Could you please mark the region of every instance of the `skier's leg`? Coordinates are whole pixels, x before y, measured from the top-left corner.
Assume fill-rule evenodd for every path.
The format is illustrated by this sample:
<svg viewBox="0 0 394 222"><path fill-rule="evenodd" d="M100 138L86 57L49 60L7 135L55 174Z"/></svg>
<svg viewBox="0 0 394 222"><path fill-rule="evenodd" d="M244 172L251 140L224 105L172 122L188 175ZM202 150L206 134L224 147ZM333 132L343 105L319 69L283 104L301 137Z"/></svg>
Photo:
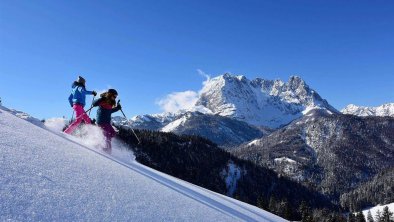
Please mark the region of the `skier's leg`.
<svg viewBox="0 0 394 222"><path fill-rule="evenodd" d="M111 155L112 149L111 141L113 136L114 138L115 132L113 128L112 128L111 124L105 124L100 126L103 130L103 131L105 138L106 142L105 147L103 150Z"/></svg>
<svg viewBox="0 0 394 222"><path fill-rule="evenodd" d="M111 139L110 138L106 138L106 144L104 149L103 149L106 153L111 154L112 152Z"/></svg>
<svg viewBox="0 0 394 222"><path fill-rule="evenodd" d="M64 131L65 133L70 134L77 128L82 121L83 119L83 114L85 114L86 115L84 111L82 106L77 104L76 103L73 107L74 110L76 114L76 118L74 122Z"/></svg>
<svg viewBox="0 0 394 222"><path fill-rule="evenodd" d="M91 124L91 121L88 115L84 112L83 111L82 118L84 120L85 124Z"/></svg>

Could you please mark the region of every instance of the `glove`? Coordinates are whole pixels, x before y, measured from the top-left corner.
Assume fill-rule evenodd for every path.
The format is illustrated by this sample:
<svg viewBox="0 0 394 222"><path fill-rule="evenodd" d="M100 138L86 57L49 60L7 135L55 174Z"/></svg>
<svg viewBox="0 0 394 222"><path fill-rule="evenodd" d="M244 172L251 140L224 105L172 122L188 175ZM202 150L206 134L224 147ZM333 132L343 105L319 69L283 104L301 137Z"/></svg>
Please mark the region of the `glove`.
<svg viewBox="0 0 394 222"><path fill-rule="evenodd" d="M117 107L119 110L123 108L122 107L118 102Z"/></svg>
<svg viewBox="0 0 394 222"><path fill-rule="evenodd" d="M92 93L95 97L97 94L97 92L96 91L92 91Z"/></svg>

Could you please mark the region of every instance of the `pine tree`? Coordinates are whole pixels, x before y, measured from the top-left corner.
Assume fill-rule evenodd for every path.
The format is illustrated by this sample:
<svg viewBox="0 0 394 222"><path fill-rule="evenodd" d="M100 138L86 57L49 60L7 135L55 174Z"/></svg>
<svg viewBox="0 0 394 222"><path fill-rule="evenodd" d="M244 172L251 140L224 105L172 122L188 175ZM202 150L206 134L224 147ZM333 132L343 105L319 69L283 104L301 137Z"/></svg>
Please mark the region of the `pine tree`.
<svg viewBox="0 0 394 222"><path fill-rule="evenodd" d="M260 196L257 200L256 204L257 206L258 207L262 209L267 210L267 206L268 208L266 201L263 196Z"/></svg>
<svg viewBox="0 0 394 222"><path fill-rule="evenodd" d="M378 222L382 222L382 216L380 210L377 210L375 217L377 219L374 221Z"/></svg>
<svg viewBox="0 0 394 222"><path fill-rule="evenodd" d="M300 213L302 217L302 222L312 222L313 220L311 210L307 205L305 201L302 201L300 206L299 209Z"/></svg>
<svg viewBox="0 0 394 222"><path fill-rule="evenodd" d="M269 205L268 207L270 211L271 212L276 213L277 209L277 202L275 197L273 196L271 196L269 201Z"/></svg>
<svg viewBox="0 0 394 222"><path fill-rule="evenodd" d="M391 212L390 211L387 205L385 208L384 206L383 212L381 217L381 221L384 222L389 222L393 221L393 213Z"/></svg>
<svg viewBox="0 0 394 222"><path fill-rule="evenodd" d="M356 222L366 222L364 214L361 212L360 212L356 214Z"/></svg>
<svg viewBox="0 0 394 222"><path fill-rule="evenodd" d="M292 211L288 201L285 199L280 202L278 212L279 210L279 215L287 219L293 218L292 217Z"/></svg>
<svg viewBox="0 0 394 222"><path fill-rule="evenodd" d="M374 220L370 210L369 209L367 216L367 221L370 222L374 222Z"/></svg>
<svg viewBox="0 0 394 222"><path fill-rule="evenodd" d="M347 222L356 222L356 218L352 212L351 211L348 215Z"/></svg>

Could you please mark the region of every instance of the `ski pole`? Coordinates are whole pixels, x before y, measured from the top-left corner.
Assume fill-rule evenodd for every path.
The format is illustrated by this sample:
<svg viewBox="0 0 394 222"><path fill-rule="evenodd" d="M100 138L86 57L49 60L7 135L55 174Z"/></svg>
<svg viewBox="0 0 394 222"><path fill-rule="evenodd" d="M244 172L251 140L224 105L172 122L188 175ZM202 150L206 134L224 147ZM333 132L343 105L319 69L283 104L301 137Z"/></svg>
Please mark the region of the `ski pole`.
<svg viewBox="0 0 394 222"><path fill-rule="evenodd" d="M93 97L91 107L89 110L88 115L90 119L91 108L92 109L93 108L93 104L95 97L94 95Z"/></svg>
<svg viewBox="0 0 394 222"><path fill-rule="evenodd" d="M84 112L87 114L89 111L89 114L91 110L93 107L93 106Z"/></svg>
<svg viewBox="0 0 394 222"><path fill-rule="evenodd" d="M138 144L142 143L141 142L134 130L134 129L130 127L134 135L137 139L138 140ZM122 112L122 113L124 117L124 119L125 117L127 121L127 118L122 109L119 110ZM120 102L120 100L118 100L118 105Z"/></svg>
<svg viewBox="0 0 394 222"><path fill-rule="evenodd" d="M75 111L73 109L72 116L69 122L72 123L73 122L74 114Z"/></svg>

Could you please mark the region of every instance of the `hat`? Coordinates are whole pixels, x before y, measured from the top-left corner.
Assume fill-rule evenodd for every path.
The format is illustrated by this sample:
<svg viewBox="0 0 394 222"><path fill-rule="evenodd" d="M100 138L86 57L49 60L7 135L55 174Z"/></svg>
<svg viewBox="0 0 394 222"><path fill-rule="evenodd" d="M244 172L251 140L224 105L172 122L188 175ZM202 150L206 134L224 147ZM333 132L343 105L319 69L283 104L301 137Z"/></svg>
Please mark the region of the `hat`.
<svg viewBox="0 0 394 222"><path fill-rule="evenodd" d="M76 82L80 83L84 85L86 82L86 81L82 76L78 76L78 77L76 81Z"/></svg>
<svg viewBox="0 0 394 222"><path fill-rule="evenodd" d="M109 89L108 92L109 93L114 95L118 95L117 91L114 89Z"/></svg>

